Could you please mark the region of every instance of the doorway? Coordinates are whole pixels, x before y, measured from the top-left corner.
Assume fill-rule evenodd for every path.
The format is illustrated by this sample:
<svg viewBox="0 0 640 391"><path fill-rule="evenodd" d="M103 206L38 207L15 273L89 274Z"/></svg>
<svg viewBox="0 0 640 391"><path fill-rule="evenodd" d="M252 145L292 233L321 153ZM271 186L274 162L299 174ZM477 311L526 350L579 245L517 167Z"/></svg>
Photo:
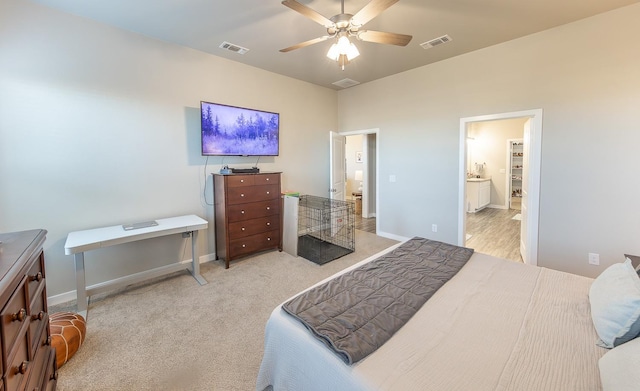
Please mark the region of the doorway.
<svg viewBox="0 0 640 391"><path fill-rule="evenodd" d="M356 205L357 212L356 219L356 228L368 232L375 233L379 231L378 202L378 142L379 128L344 132L338 134L345 137L344 152L345 169L343 175L345 179L345 199L353 200ZM332 166L338 165L332 161Z"/></svg>
<svg viewBox="0 0 640 391"><path fill-rule="evenodd" d="M469 123L467 131L467 167L471 179L467 181L467 200L465 245L479 252L518 262L523 262L520 252L520 205L522 182L523 143L524 125L528 117ZM482 181L474 177L481 176Z"/></svg>
<svg viewBox="0 0 640 391"><path fill-rule="evenodd" d="M460 125L459 209L459 243L465 246L467 239L467 175L470 167L475 167L474 162L469 160L471 152L467 141L476 124L492 121L508 120L522 118L524 122L522 137L524 140L523 145L527 163L522 178L522 212L519 225L520 235L520 245L519 251L524 262L533 265L537 265L540 170L542 121L542 110L533 110L465 118L461 118ZM502 179L502 196L500 196L500 190L492 189L498 201L491 206L497 209L505 209L509 211L509 202L506 189L510 187L506 180L511 174L509 164L505 168L504 163L488 164L484 161L480 163L485 171L491 171L491 179L495 178L497 183Z"/></svg>

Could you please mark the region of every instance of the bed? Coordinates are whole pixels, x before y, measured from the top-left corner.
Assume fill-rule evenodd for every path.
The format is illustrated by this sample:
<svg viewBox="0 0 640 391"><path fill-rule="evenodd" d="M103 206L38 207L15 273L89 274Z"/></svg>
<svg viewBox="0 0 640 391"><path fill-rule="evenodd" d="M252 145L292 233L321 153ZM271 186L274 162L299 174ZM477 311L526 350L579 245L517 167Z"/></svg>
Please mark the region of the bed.
<svg viewBox="0 0 640 391"><path fill-rule="evenodd" d="M539 267L530 266L474 252L461 269L434 293L408 321L383 344L365 357L349 363L314 335L307 326L278 306L272 313L265 328L264 354L257 380L256 390L295 391L314 390L475 390L516 390L520 391L559 390L613 390L640 389L640 383L634 370L625 371L625 365L640 365L640 340L633 339L640 331L640 300L622 303L631 315L620 321L625 335L623 342L617 329L613 331L613 339L607 337L592 314L592 310L606 318L613 307L619 316L619 305L611 301L620 296L628 297L628 292L610 292L622 286L618 280L603 282L597 287L593 279ZM407 243L401 243L311 287L309 291L403 247ZM630 281L632 293L640 298L640 280L628 260L619 268L625 279L629 268L636 278ZM597 298L601 301L599 308L593 307Z"/></svg>

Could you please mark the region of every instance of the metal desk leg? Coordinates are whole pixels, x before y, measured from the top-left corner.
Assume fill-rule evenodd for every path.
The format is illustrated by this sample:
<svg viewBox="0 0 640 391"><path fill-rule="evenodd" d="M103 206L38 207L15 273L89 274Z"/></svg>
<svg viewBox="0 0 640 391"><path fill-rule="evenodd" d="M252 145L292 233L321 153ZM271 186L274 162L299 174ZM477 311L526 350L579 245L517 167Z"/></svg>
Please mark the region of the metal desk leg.
<svg viewBox="0 0 640 391"><path fill-rule="evenodd" d="M87 320L87 303L86 284L85 279L84 256L84 252L74 253L75 268L77 291L77 312Z"/></svg>
<svg viewBox="0 0 640 391"><path fill-rule="evenodd" d="M199 231L195 230L191 232L192 243L192 274L199 284L204 286L207 282L202 275L201 277L200 271L199 258L197 248L197 242L198 232Z"/></svg>

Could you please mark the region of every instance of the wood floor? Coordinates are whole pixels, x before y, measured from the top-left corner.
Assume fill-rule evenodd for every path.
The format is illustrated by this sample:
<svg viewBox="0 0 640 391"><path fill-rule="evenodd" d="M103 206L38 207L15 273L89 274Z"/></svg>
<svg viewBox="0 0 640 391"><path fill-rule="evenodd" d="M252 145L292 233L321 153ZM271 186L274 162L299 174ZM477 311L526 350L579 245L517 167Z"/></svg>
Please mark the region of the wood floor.
<svg viewBox="0 0 640 391"><path fill-rule="evenodd" d="M369 218L364 218L360 215L356 214L355 217L355 228L359 230L366 231L364 232L376 233L376 219L375 217Z"/></svg>
<svg viewBox="0 0 640 391"><path fill-rule="evenodd" d="M508 209L500 209L487 208L475 213L467 213L467 219L466 232L467 236L466 247L473 248L475 251L515 261L522 262L522 260L519 249L520 241L520 220L514 220L513 217L520 213L520 210Z"/></svg>

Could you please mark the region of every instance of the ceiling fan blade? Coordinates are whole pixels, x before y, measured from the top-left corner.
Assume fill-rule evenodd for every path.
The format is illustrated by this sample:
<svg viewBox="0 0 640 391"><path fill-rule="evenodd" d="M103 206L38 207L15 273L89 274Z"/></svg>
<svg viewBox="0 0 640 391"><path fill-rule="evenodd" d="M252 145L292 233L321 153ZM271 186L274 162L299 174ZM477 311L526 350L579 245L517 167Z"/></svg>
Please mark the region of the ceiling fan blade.
<svg viewBox="0 0 640 391"><path fill-rule="evenodd" d="M295 45L279 50L281 52L287 52L315 44L321 42L322 42L332 37L328 36L323 36L314 39L299 43Z"/></svg>
<svg viewBox="0 0 640 391"><path fill-rule="evenodd" d="M365 24L377 16L382 12L400 0L372 0L353 16L352 20L352 24L357 26L361 26Z"/></svg>
<svg viewBox="0 0 640 391"><path fill-rule="evenodd" d="M286 6L308 18L328 28L333 26L333 22L327 18L310 8L294 0L285 0L281 3Z"/></svg>
<svg viewBox="0 0 640 391"><path fill-rule="evenodd" d="M358 32L357 37L363 41L376 43L397 45L400 46L405 46L411 41L412 37L411 35L407 35L401 34L384 32L367 30L365 30Z"/></svg>

